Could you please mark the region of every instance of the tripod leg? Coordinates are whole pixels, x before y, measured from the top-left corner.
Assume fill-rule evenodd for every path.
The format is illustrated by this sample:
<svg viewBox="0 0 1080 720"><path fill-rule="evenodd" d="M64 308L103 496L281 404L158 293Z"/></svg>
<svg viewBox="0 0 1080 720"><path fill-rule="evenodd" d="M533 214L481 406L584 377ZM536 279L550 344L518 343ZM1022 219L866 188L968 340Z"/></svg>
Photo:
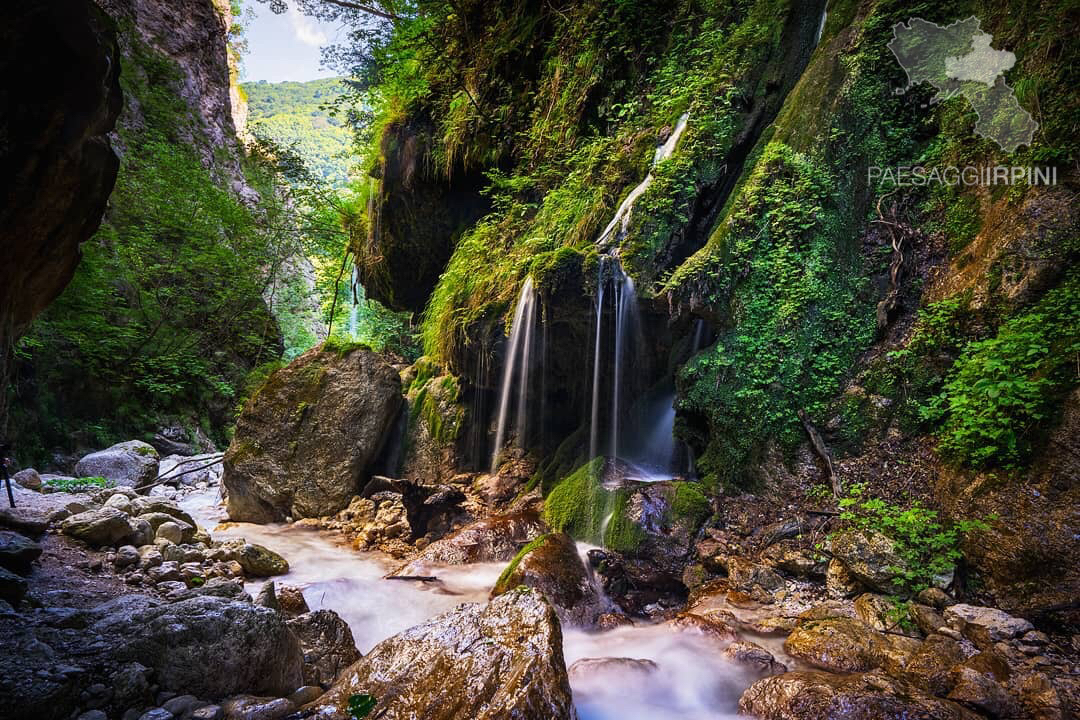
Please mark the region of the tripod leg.
<svg viewBox="0 0 1080 720"><path fill-rule="evenodd" d="M10 506L15 509L16 506L11 485L11 480L9 476L5 470L4 474L4 478L6 482L7 492L9 500Z"/></svg>

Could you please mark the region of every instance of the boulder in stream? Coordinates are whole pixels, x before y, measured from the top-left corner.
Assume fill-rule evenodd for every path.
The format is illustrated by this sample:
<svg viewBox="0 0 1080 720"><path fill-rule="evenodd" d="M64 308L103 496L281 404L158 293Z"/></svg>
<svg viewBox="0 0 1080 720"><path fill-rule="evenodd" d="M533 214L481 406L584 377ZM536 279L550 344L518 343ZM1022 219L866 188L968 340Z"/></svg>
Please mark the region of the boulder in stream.
<svg viewBox="0 0 1080 720"><path fill-rule="evenodd" d="M537 591L519 588L498 597L487 604L463 604L456 609L385 640L346 671L326 694L305 708L324 720L349 718L348 706L351 695L370 694L378 701L370 716L386 720L424 719L429 720L501 720L507 718L543 718L547 720L577 720L562 652L562 634L555 611Z"/></svg>
<svg viewBox="0 0 1080 720"><path fill-rule="evenodd" d="M132 487L139 487L153 482L158 475L159 457L157 452L150 444L134 440L116 444L104 450L85 455L76 465L76 473L78 477L104 477L113 484Z"/></svg>
<svg viewBox="0 0 1080 720"><path fill-rule="evenodd" d="M272 374L246 405L237 422L234 439L224 457L223 483L226 489L228 514L232 520L266 523L285 519L328 516L345 508L370 473L403 403L398 372L377 354L357 344L338 351L321 346L307 352L288 365Z"/></svg>

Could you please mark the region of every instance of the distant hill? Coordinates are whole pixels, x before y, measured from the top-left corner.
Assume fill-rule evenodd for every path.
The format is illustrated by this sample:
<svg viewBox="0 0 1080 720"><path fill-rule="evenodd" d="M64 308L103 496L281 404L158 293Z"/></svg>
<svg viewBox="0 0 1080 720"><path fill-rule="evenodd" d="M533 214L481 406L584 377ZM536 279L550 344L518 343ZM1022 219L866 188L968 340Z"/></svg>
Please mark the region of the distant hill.
<svg viewBox="0 0 1080 720"><path fill-rule="evenodd" d="M269 137L282 144L295 147L313 172L335 186L345 185L347 178L347 161L343 155L348 146L351 136L341 119L329 116L322 107L346 90L340 78L327 78L301 82L290 81L275 83L263 81L245 83L240 85L247 96L249 108L249 128L262 127Z"/></svg>

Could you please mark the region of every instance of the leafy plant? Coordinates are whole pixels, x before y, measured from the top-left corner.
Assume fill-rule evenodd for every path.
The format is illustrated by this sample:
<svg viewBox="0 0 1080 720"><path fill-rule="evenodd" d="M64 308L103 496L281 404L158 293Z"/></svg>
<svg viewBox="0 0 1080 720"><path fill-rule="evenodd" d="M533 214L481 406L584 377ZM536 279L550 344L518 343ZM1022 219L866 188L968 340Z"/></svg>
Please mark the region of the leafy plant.
<svg viewBox="0 0 1080 720"><path fill-rule="evenodd" d="M371 694L364 693L360 694L353 694L349 696L347 704L347 710L350 716L354 720L361 720L367 717L377 705L377 699Z"/></svg>
<svg viewBox="0 0 1080 720"><path fill-rule="evenodd" d="M110 487L111 483L107 478L99 476L92 476L88 477L59 477L49 478L44 484L51 490L57 492L79 492L91 489Z"/></svg>
<svg viewBox="0 0 1080 720"><path fill-rule="evenodd" d="M841 510L839 518L847 528L879 532L892 540L902 564L887 568L895 574L897 581L909 596L931 586L936 578L950 573L962 556L960 545L967 533L990 530L983 519L966 519L953 522L942 521L937 511L924 507L918 500L907 506L894 505L882 499L868 496L865 484L856 483L851 485L838 503Z"/></svg>

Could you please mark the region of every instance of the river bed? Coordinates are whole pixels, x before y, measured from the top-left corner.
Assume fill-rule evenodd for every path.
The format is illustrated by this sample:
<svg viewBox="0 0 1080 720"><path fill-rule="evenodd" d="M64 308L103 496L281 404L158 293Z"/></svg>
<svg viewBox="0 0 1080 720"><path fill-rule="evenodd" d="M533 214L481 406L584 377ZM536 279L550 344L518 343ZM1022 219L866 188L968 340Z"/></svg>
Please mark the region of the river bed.
<svg viewBox="0 0 1080 720"><path fill-rule="evenodd" d="M466 602L484 602L506 563L485 563L437 568L438 583L386 580L385 575L401 563L379 552L359 552L337 540L333 533L292 526L232 523L221 529L214 528L227 519L213 487L206 491L187 494L179 504L217 539L240 536L278 552L290 562L290 572L274 580L301 587L310 609L333 609L349 624L359 650L365 653L386 638ZM564 657L568 667L582 658L621 657L652 660L659 667L649 674L618 667L571 675L574 700L581 720L730 720L736 717L738 697L754 678L746 669L723 658L721 645L707 636L676 631L665 625L637 624L600 633L564 627ZM250 583L248 589L254 596L263 582Z"/></svg>

